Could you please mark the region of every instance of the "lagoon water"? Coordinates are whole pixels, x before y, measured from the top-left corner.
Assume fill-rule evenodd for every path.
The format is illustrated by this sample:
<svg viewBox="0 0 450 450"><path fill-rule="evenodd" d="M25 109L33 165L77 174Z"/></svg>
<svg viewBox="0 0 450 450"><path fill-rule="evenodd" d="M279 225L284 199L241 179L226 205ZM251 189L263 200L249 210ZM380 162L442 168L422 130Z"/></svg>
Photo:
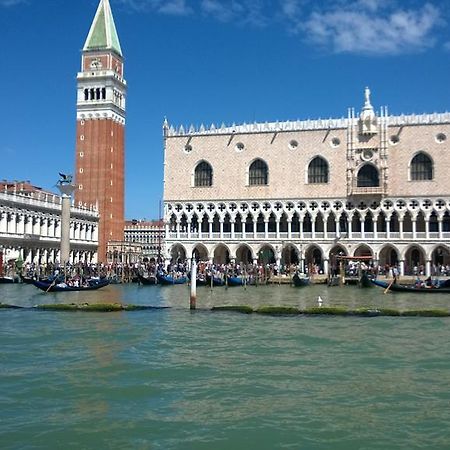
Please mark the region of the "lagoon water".
<svg viewBox="0 0 450 450"><path fill-rule="evenodd" d="M0 310L0 448L5 449L234 449L450 449L450 318L380 317L278 317L209 311L210 306L229 304L315 306L320 294L326 306L450 309L450 295L383 294L381 289L331 288L321 285L298 289L287 286L272 286L240 288L198 288L198 311L189 312L189 289L185 286L162 287L156 286L118 285L87 293L44 293L29 285L1 285L0 302L25 306L47 303L106 303L117 302L172 307L168 309L114 313L54 312L31 310Z"/></svg>

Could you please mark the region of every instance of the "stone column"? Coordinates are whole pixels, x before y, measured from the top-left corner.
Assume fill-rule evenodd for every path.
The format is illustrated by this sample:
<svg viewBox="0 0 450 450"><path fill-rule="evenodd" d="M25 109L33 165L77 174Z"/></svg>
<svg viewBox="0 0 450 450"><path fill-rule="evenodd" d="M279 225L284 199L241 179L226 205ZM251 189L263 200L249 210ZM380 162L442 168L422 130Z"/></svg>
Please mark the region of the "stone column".
<svg viewBox="0 0 450 450"><path fill-rule="evenodd" d="M187 237L189 241L191 238L191 227L192 223L191 220L188 220L187 223Z"/></svg>
<svg viewBox="0 0 450 450"><path fill-rule="evenodd" d="M352 218L348 218L347 224L348 228L348 238L351 239L352 239L353 235L352 237Z"/></svg>
<svg viewBox="0 0 450 450"><path fill-rule="evenodd" d="M374 238L377 239L378 239L378 231L377 227L378 221L378 216L376 217L374 216L372 220L374 233Z"/></svg>
<svg viewBox="0 0 450 450"><path fill-rule="evenodd" d="M443 238L443 217L438 217L438 224L439 240L442 240Z"/></svg>
<svg viewBox="0 0 450 450"><path fill-rule="evenodd" d="M301 218L299 222L300 234L300 239L303 240L304 240L304 225L303 218Z"/></svg>
<svg viewBox="0 0 450 450"><path fill-rule="evenodd" d="M405 274L405 262L404 260L400 260L399 263L400 272L400 276L404 276Z"/></svg>
<svg viewBox="0 0 450 450"><path fill-rule="evenodd" d="M312 235L312 239L315 239L316 227L316 216L315 216L311 218L311 227Z"/></svg>
<svg viewBox="0 0 450 450"><path fill-rule="evenodd" d="M412 218L412 228L413 238L414 240L417 239L417 220L416 218Z"/></svg>
<svg viewBox="0 0 450 450"><path fill-rule="evenodd" d="M329 261L328 259L324 259L324 274L326 274L327 275L329 271Z"/></svg>
<svg viewBox="0 0 450 450"><path fill-rule="evenodd" d="M425 276L427 277L431 276L431 260L426 260L425 272L426 270Z"/></svg>
<svg viewBox="0 0 450 450"><path fill-rule="evenodd" d="M324 233L324 239L328 239L328 216L324 217L323 216Z"/></svg>
<svg viewBox="0 0 450 450"><path fill-rule="evenodd" d="M233 219L230 223L231 229L231 239L234 240L235 238L235 222Z"/></svg>
<svg viewBox="0 0 450 450"><path fill-rule="evenodd" d="M340 238L340 221L339 219L335 219L335 228L336 238Z"/></svg>
<svg viewBox="0 0 450 450"><path fill-rule="evenodd" d="M209 229L209 239L213 239L213 221L211 220L208 221Z"/></svg>
<svg viewBox="0 0 450 450"><path fill-rule="evenodd" d="M401 221L399 217L399 227L400 239L403 240L404 238L404 225L403 227L404 223L403 219L402 217Z"/></svg>
<svg viewBox="0 0 450 450"><path fill-rule="evenodd" d="M17 229L17 233L21 235L22 235L25 233L24 226L24 222L25 218L23 214L21 214L18 216Z"/></svg>
<svg viewBox="0 0 450 450"><path fill-rule="evenodd" d="M6 233L7 229L7 213L5 212L0 212L0 233Z"/></svg>
<svg viewBox="0 0 450 450"><path fill-rule="evenodd" d="M253 236L256 241L257 238L257 219L254 219L253 222Z"/></svg>
<svg viewBox="0 0 450 450"><path fill-rule="evenodd" d="M361 218L360 219L361 236L361 239L365 239L365 219Z"/></svg>
<svg viewBox="0 0 450 450"><path fill-rule="evenodd" d="M224 224L223 220L220 220L219 222L220 238L222 241L224 238Z"/></svg>
<svg viewBox="0 0 450 450"><path fill-rule="evenodd" d="M277 217L276 220L276 238L279 239L280 239L280 218Z"/></svg>
<svg viewBox="0 0 450 450"><path fill-rule="evenodd" d="M292 220L288 220L287 222L288 232L288 239L291 240L292 240Z"/></svg>
<svg viewBox="0 0 450 450"><path fill-rule="evenodd" d="M60 181L58 184L58 189L60 190L62 199L61 206L61 242L60 246L61 254L61 258L60 263L64 264L69 262L70 252L70 222L71 196L74 191L76 187L72 184L68 182Z"/></svg>
<svg viewBox="0 0 450 450"><path fill-rule="evenodd" d="M177 219L176 222L176 239L179 240L180 238L181 224L179 219Z"/></svg>
<svg viewBox="0 0 450 450"><path fill-rule="evenodd" d="M430 226L429 228L430 223L429 221L429 217L427 217L425 221L425 228L426 238L428 241L429 237L429 230Z"/></svg>
<svg viewBox="0 0 450 450"><path fill-rule="evenodd" d="M390 238L390 219L386 218L385 220L386 226L386 239L389 240Z"/></svg>
<svg viewBox="0 0 450 450"><path fill-rule="evenodd" d="M268 220L264 220L264 236L265 240L268 240Z"/></svg>

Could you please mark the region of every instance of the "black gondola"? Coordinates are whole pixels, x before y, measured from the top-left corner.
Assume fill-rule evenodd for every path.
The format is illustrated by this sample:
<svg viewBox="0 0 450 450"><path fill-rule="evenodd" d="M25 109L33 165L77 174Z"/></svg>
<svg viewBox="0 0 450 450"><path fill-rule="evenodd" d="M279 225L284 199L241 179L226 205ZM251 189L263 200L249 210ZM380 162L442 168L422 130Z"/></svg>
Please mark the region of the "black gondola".
<svg viewBox="0 0 450 450"><path fill-rule="evenodd" d="M295 273L293 277L292 276L292 281L295 287L302 287L306 286L310 284L310 279L307 275Z"/></svg>
<svg viewBox="0 0 450 450"><path fill-rule="evenodd" d="M138 274L139 282L144 285L154 285L158 284L158 280L156 276L152 274L147 276L146 277L140 274Z"/></svg>
<svg viewBox="0 0 450 450"><path fill-rule="evenodd" d="M85 291L96 290L104 287L109 284L109 280L105 279L98 280L89 280L88 285L70 286L63 282L57 282L48 280L46 281L33 281L33 285L42 290L46 292L62 292L81 291Z"/></svg>
<svg viewBox="0 0 450 450"><path fill-rule="evenodd" d="M386 290L397 292L405 292L427 294L432 294L430 293L440 294L438 293L445 294L443 293L450 294L450 287L439 287L439 285L435 286L427 286L419 285L421 286L413 285L405 285L391 282L387 282L374 279L370 281L377 286L384 288Z"/></svg>

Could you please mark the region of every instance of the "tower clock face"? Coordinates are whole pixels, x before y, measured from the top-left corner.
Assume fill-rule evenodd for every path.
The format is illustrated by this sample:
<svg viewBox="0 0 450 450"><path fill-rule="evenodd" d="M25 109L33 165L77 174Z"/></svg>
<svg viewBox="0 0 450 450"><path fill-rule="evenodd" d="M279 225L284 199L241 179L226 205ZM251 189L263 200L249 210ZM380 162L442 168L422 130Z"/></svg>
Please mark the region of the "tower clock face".
<svg viewBox="0 0 450 450"><path fill-rule="evenodd" d="M102 68L102 64L100 59L98 58L96 58L92 60L90 64L91 69L98 69Z"/></svg>

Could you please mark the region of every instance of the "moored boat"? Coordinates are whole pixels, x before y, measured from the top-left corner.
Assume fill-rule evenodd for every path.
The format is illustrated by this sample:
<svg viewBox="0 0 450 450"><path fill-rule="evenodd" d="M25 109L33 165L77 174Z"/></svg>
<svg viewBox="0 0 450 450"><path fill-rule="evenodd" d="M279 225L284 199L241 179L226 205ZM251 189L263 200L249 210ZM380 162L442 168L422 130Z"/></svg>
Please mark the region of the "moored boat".
<svg viewBox="0 0 450 450"><path fill-rule="evenodd" d="M158 284L158 280L157 276L153 274L149 274L148 276L144 276L140 274L138 274L139 282L140 283L144 285L154 285Z"/></svg>
<svg viewBox="0 0 450 450"><path fill-rule="evenodd" d="M437 294L450 293L450 287L441 287L438 285L427 286L422 284L418 285L407 285L384 281L374 279L370 281L375 285L383 288L388 291L401 292L409 292L426 294L437 293Z"/></svg>
<svg viewBox="0 0 450 450"><path fill-rule="evenodd" d="M85 291L96 290L104 287L109 284L109 280L105 279L101 279L97 280L88 280L87 284L72 285L62 281L52 280L54 281L47 280L43 281L35 280L33 281L33 285L38 288L46 292L62 292L81 291Z"/></svg>
<svg viewBox="0 0 450 450"><path fill-rule="evenodd" d="M184 276L176 277L169 275L163 275L165 274L158 273L156 276L159 284L164 285L186 284L187 278Z"/></svg>
<svg viewBox="0 0 450 450"><path fill-rule="evenodd" d="M231 287L238 286L242 286L245 284L245 280L244 277L236 276L228 276L226 281L227 285Z"/></svg>
<svg viewBox="0 0 450 450"><path fill-rule="evenodd" d="M301 287L306 286L310 284L310 278L307 276L308 275L295 273L292 279L293 284L297 287Z"/></svg>
<svg viewBox="0 0 450 450"><path fill-rule="evenodd" d="M0 277L0 284L7 284L14 283L16 282L14 277L7 276L4 276Z"/></svg>
<svg viewBox="0 0 450 450"><path fill-rule="evenodd" d="M225 284L223 279L214 276L212 277L209 275L206 277L207 285L211 285L216 287L223 286Z"/></svg>

